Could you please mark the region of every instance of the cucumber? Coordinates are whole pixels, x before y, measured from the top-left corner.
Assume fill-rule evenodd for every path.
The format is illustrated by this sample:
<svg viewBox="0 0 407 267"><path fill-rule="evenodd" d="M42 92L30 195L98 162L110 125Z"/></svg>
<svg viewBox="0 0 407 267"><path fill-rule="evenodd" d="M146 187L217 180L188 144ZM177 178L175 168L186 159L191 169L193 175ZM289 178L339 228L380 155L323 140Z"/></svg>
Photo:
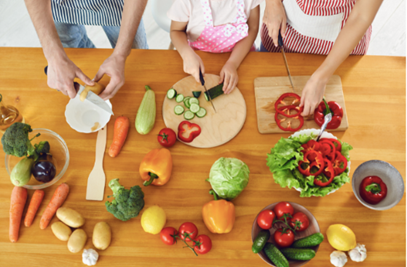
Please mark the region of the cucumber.
<svg viewBox="0 0 407 267"><path fill-rule="evenodd" d="M197 98L199 98L200 94L201 96L201 91L194 91L192 92L194 97Z"/></svg>
<svg viewBox="0 0 407 267"><path fill-rule="evenodd" d="M322 233L316 233L314 234L313 234L304 238L296 240L292 245L291 247L294 248L304 248L316 246L323 242L324 238L324 237Z"/></svg>
<svg viewBox="0 0 407 267"><path fill-rule="evenodd" d="M177 95L177 91L174 89L172 88L168 90L167 93L167 97L168 99L172 99Z"/></svg>
<svg viewBox="0 0 407 267"><path fill-rule="evenodd" d="M186 120L190 120L194 118L195 116L195 114L189 110L188 110L184 113L184 117Z"/></svg>
<svg viewBox="0 0 407 267"><path fill-rule="evenodd" d="M184 107L180 106L182 105L178 105L174 107L174 112L176 115L180 115L185 112L183 111L185 110Z"/></svg>
<svg viewBox="0 0 407 267"><path fill-rule="evenodd" d="M190 105L194 104L198 104L199 106L199 100L197 98L193 97L189 99L189 104L192 104Z"/></svg>
<svg viewBox="0 0 407 267"><path fill-rule="evenodd" d="M283 248L279 251L288 259L291 260L310 260L315 257L315 251L311 249L307 248Z"/></svg>
<svg viewBox="0 0 407 267"><path fill-rule="evenodd" d="M223 83L222 83L210 89L206 92L204 92L204 96L207 101L209 101L211 99L213 100L215 98L223 94L224 94L223 89ZM210 95L210 99L209 97Z"/></svg>
<svg viewBox="0 0 407 267"><path fill-rule="evenodd" d="M145 87L146 91L144 95L143 99L138 110L135 122L135 127L138 133L142 134L143 135L149 133L152 129L155 123L156 113L155 93L151 89L147 84Z"/></svg>
<svg viewBox="0 0 407 267"><path fill-rule="evenodd" d="M268 258L278 267L289 267L289 263L287 259L285 257L275 245L271 243L267 243L265 246L264 251Z"/></svg>
<svg viewBox="0 0 407 267"><path fill-rule="evenodd" d="M189 99L192 98L188 96L186 97L185 97L183 102L184 102L185 107L190 108L190 106Z"/></svg>
<svg viewBox="0 0 407 267"><path fill-rule="evenodd" d="M194 103L192 103L190 107L190 111L194 113L197 113L200 109L199 105L198 105Z"/></svg>
<svg viewBox="0 0 407 267"><path fill-rule="evenodd" d="M263 249L267 242L270 237L270 232L267 230L261 230L256 237L254 241L252 246L252 250L254 253L258 253Z"/></svg>
<svg viewBox="0 0 407 267"><path fill-rule="evenodd" d="M184 100L184 96L182 94L178 94L175 99L177 103L178 102L179 103L183 101Z"/></svg>
<svg viewBox="0 0 407 267"><path fill-rule="evenodd" d="M207 113L206 109L202 107L201 106L199 110L196 114L196 116L199 118L203 118Z"/></svg>

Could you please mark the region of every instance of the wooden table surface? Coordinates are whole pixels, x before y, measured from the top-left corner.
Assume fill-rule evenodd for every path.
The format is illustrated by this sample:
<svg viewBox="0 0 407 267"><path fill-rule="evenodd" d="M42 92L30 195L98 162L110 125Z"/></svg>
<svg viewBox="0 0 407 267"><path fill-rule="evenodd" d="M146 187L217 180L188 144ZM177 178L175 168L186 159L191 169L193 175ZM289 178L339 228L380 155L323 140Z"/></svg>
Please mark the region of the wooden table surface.
<svg viewBox="0 0 407 267"><path fill-rule="evenodd" d="M107 212L103 202L85 201L87 178L94 164L96 134L82 134L75 131L65 122L64 111L69 99L62 94L48 88L43 69L47 63L41 49L15 48L0 48L0 91L5 102L16 106L33 128L48 128L60 134L68 145L71 158L69 167L63 178L55 185L45 189L45 198L31 227L21 226L18 243L10 243L8 236L10 194L13 187L5 170L4 161L0 159L0 266L83 266L81 253L73 254L68 251L66 242L59 241L53 234L50 228L39 230L39 220L57 185L63 182L69 184L71 190L64 206L74 208L87 219L83 228L89 236L86 247L92 247L91 238L94 225L100 221L107 221L113 228L113 237L111 245L106 251L101 251L98 266L267 266L264 262L251 251L251 227L256 214L268 204L281 201L292 201L305 206L316 218L324 235L329 225L339 223L347 225L355 232L358 242L366 245L368 256L364 263L355 263L349 260L346 266L393 266L406 266L406 214L405 197L392 209L380 212L365 208L354 196L351 184L344 185L339 191L323 198L300 198L297 191L281 187L275 183L266 164L266 155L279 139L290 134L259 134L257 130L253 81L256 77L285 76L286 72L281 54L251 52L238 70L240 80L238 87L244 95L247 106L247 119L241 132L230 142L219 147L208 149L193 148L180 143L171 148L174 165L172 177L166 186L144 188L146 207L159 204L167 214L167 226L179 227L183 222L190 221L197 225L200 233L209 235L214 245L210 253L196 257L180 243L173 246L163 245L159 236L145 233L140 226L140 216L126 222L120 221ZM349 120L349 130L334 134L353 146L351 153L351 176L359 164L377 158L389 162L399 170L404 179L406 174L406 114L405 57L394 57L352 56L347 59L335 73L341 77ZM154 128L149 134L141 137L132 125L124 149L116 159L106 155L103 163L108 181L117 177L124 186L143 185L138 170L139 164L145 154L154 148L159 148L156 135L164 125L161 114L162 103L168 88L186 75L183 71L181 59L176 51L133 50L126 63L126 83L111 101L115 114L128 116L133 125L144 91L144 85L150 85L156 94L157 116ZM210 185L205 180L213 163L220 157L235 157L244 161L251 170L249 184L239 197L233 201L236 208L236 221L232 232L222 235L212 234L206 229L201 216L202 206L212 199L208 192ZM100 65L110 54L112 50L94 49L67 49L68 56L92 79ZM323 56L296 54L287 54L292 75L311 75L323 60ZM228 58L228 54L219 55L199 52L207 73L218 74ZM307 266L332 266L329 262L329 255L334 250L325 239L315 257ZM107 150L112 142L114 118L108 124ZM106 188L104 197L111 194L111 190Z"/></svg>

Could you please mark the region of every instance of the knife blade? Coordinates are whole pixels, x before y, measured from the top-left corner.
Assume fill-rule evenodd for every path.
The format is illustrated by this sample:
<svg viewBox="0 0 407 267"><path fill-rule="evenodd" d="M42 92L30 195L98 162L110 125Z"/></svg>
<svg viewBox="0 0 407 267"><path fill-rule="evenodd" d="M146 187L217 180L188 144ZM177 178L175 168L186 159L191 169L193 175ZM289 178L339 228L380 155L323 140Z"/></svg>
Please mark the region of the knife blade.
<svg viewBox="0 0 407 267"><path fill-rule="evenodd" d="M278 42L279 46L280 46L284 61L285 65L288 75L290 82L294 92L295 92L295 90L292 79L288 65L284 49L284 45L282 37L280 32L279 31Z"/></svg>
<svg viewBox="0 0 407 267"><path fill-rule="evenodd" d="M204 88L205 92L208 97L213 108L216 114L216 110L213 103L210 95L209 94L207 89L205 85L205 81L203 77L203 75L201 69L199 69L200 80L201 84Z"/></svg>

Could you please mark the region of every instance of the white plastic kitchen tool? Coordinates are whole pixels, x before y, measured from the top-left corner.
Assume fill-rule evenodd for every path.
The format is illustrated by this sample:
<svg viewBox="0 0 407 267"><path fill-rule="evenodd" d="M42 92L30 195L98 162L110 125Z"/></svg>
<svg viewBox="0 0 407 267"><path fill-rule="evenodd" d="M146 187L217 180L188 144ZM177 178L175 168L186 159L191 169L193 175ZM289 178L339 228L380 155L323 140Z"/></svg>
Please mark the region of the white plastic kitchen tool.
<svg viewBox="0 0 407 267"><path fill-rule="evenodd" d="M98 132L96 144L96 152L95 163L93 168L88 178L87 188L86 193L86 200L102 201L104 197L104 191L105 187L106 179L105 173L103 169L103 160L106 146L107 130L107 125Z"/></svg>

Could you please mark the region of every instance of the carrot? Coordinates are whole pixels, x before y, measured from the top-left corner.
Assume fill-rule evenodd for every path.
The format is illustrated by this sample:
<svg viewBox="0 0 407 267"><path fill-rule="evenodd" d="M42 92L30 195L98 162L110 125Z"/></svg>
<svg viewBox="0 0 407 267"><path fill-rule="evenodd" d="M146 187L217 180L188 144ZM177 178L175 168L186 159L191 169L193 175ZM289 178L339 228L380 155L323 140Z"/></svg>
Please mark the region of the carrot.
<svg viewBox="0 0 407 267"><path fill-rule="evenodd" d="M44 191L42 190L36 190L33 195L30 202L25 218L24 223L26 227L30 227L32 223L40 205L43 199L44 195Z"/></svg>
<svg viewBox="0 0 407 267"><path fill-rule="evenodd" d="M128 132L130 123L128 118L124 116L120 116L115 120L113 141L109 149L109 156L112 157L116 157L119 153L126 139Z"/></svg>
<svg viewBox="0 0 407 267"><path fill-rule="evenodd" d="M69 187L66 183L62 183L62 184L58 186L52 198L42 216L40 222L40 227L41 229L45 229L55 214L57 210L64 202L69 192Z"/></svg>
<svg viewBox="0 0 407 267"><path fill-rule="evenodd" d="M17 242L19 236L19 232L20 226L21 221L24 208L27 198L27 189L26 189L22 187L15 186L13 190L11 195L10 206L10 219L9 238L11 242Z"/></svg>

